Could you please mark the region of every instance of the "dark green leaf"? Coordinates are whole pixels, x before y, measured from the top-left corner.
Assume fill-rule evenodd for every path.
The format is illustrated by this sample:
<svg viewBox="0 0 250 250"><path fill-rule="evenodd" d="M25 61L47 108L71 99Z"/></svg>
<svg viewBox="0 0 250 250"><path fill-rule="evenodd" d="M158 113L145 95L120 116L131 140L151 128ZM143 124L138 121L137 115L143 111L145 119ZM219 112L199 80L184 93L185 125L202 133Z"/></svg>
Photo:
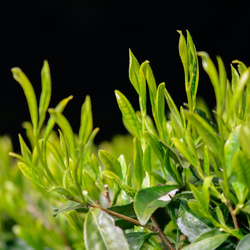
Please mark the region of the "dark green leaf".
<svg viewBox="0 0 250 250"><path fill-rule="evenodd" d="M134 219L136 219L136 215L134 211L133 203L129 203L129 204L118 206L116 206L108 208L108 210L110 210L114 212L118 213L131 218ZM127 229L134 228L134 223L122 219L114 216L113 218L114 218L116 226L118 226L124 230Z"/></svg>
<svg viewBox="0 0 250 250"><path fill-rule="evenodd" d="M199 235L208 231L211 229L208 225L197 216L195 216L193 212L188 208L186 201L182 200L178 212L177 224L182 233L187 236L190 242L193 242L195 238L199 236Z"/></svg>
<svg viewBox="0 0 250 250"><path fill-rule="evenodd" d="M141 232L131 232L133 233L129 233L125 235L130 245L130 249L133 250L137 250L141 249L141 248L146 240L153 234Z"/></svg>
<svg viewBox="0 0 250 250"><path fill-rule="evenodd" d="M178 188L180 186L174 185L170 185L168 186L158 186L142 189L137 192L135 197L134 204L134 208L138 218L141 224L144 225L146 224L150 217L154 212L157 208L166 206L166 204L170 202L171 198L167 199L164 199L164 197L161 197L166 195L173 190Z"/></svg>

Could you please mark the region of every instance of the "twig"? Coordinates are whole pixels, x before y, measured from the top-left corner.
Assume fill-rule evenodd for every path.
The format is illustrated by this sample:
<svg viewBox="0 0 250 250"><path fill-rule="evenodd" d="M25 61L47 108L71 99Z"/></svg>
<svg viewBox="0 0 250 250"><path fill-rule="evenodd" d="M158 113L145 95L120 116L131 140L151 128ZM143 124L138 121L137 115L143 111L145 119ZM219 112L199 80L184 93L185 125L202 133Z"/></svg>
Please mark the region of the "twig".
<svg viewBox="0 0 250 250"><path fill-rule="evenodd" d="M231 215L231 217L232 217L235 229L239 229L239 227L236 215L235 215L233 207L229 204L227 204L227 206Z"/></svg>
<svg viewBox="0 0 250 250"><path fill-rule="evenodd" d="M104 185L105 190L105 194L104 194L107 200L108 201L110 206L111 206L112 202L110 198L108 185Z"/></svg>
<svg viewBox="0 0 250 250"><path fill-rule="evenodd" d="M98 208L107 213L110 215L117 217L130 222L137 225L148 229L155 232L158 232L158 230L157 230L153 227L147 224L146 225L142 225L138 220L133 219L129 217L115 212L111 210L106 209L100 206L96 206L92 204L89 204L90 207Z"/></svg>
<svg viewBox="0 0 250 250"><path fill-rule="evenodd" d="M151 220L154 226L154 228L159 234L159 236L164 244L169 248L167 249L174 250L175 250L175 248L172 244L168 239L161 229L157 221L154 216L153 214L151 217Z"/></svg>

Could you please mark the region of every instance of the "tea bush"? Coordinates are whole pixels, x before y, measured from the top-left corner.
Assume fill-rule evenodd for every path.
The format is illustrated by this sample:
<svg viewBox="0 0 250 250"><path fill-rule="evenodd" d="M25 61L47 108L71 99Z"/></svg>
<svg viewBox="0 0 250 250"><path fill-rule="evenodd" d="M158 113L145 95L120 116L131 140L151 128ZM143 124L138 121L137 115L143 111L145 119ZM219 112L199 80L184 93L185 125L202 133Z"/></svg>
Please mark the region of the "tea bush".
<svg viewBox="0 0 250 250"><path fill-rule="evenodd" d="M51 82L48 61L44 62L41 75L42 89L38 103L33 87L26 75L18 68L12 68L13 75L22 87L27 100L32 123L25 123L29 143L19 134L21 154L9 153L18 160L18 165L23 174L33 183L24 183L16 168L3 168L9 180L2 182L1 190L5 198L17 195L22 203L23 213L27 218L35 216L40 226L34 224L27 227L15 212L8 215L19 225L14 227L14 232L28 244L36 249L47 247L60 250L62 245L75 249L223 249L248 249L250 242L249 230L250 198L249 190L250 186L250 139L250 70L241 61L235 60L231 66L231 80L228 80L224 64L221 58L217 57L217 68L206 52L197 53L191 36L188 30L186 38L180 30L179 51L184 70L184 78L187 101L178 109L164 83L157 84L148 60L140 64L130 50L129 79L138 96L140 110L135 111L126 96L118 90L114 90L124 125L133 138L129 143L125 141L119 156L110 143L96 153L93 141L99 129L93 127L90 96L87 96L82 106L79 131L75 135L68 120L62 113L72 96L64 99L54 108L49 108L51 93ZM199 80L199 69L198 56L213 86L217 104L210 117L197 98ZM7 204L19 213L22 205L14 204ZM25 190L29 198L22 200L19 195ZM54 214L55 218L51 217L52 207L56 207ZM30 187L34 184L38 187L34 192ZM59 131L53 130L56 124ZM54 228L52 237L50 228ZM26 237L29 233L33 237Z"/></svg>

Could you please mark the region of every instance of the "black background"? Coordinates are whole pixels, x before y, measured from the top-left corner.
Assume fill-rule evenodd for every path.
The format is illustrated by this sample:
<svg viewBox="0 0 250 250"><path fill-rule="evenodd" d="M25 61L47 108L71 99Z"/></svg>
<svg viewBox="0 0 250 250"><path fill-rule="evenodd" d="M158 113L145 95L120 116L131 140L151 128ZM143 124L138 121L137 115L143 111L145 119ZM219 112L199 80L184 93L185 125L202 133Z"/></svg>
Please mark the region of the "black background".
<svg viewBox="0 0 250 250"><path fill-rule="evenodd" d="M21 125L22 121L29 120L28 108L21 88L12 77L10 69L16 66L20 67L27 75L33 84L38 95L40 90L40 73L44 58L48 60L50 65L53 85L51 107L55 106L60 100L72 94L74 98L68 105L64 113L77 133L79 124L80 109L86 95L91 95L93 109L94 125L101 128L96 140L97 143L103 140L109 140L115 133L125 133L113 91L118 88L129 98L134 106L138 107L136 94L128 80L128 51L130 47L140 63L147 59L153 69L157 84L164 81L175 102L179 105L186 101L184 89L184 75L178 52L178 45L179 35L175 30L189 30L196 45L197 51L206 50L215 61L215 55L220 55L224 61L229 73L231 60L238 59L250 65L249 7L246 1L221 0L179 1L135 1L74 0L40 1L36 0L32 2L24 1L1 3L0 28L0 80L1 84L0 113L0 135L8 133L16 145L17 141L17 133L23 132ZM200 83L198 93L213 107L214 103L213 90L205 73L201 72Z"/></svg>

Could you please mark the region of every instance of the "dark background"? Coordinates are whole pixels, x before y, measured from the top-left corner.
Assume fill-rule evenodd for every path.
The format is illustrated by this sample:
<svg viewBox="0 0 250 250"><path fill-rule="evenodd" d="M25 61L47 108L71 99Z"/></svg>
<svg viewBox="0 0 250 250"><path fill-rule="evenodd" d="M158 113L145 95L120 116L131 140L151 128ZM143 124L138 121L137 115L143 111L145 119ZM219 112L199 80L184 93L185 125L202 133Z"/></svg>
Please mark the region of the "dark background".
<svg viewBox="0 0 250 250"><path fill-rule="evenodd" d="M179 1L130 1L78 0L36 1L31 2L21 1L9 1L5 4L1 3L0 28L0 75L1 87L0 110L0 134L10 134L16 146L17 140L17 133L23 132L21 125L22 121L29 120L28 108L21 87L13 79L10 71L12 67L18 66L25 72L33 84L38 95L40 88L40 73L44 58L48 60L50 65L53 84L51 107L55 106L60 100L72 94L74 98L68 105L64 113L71 123L76 133L79 125L79 118L81 106L87 94L91 96L93 109L94 125L101 128L96 140L97 143L103 140L109 140L115 133L125 133L113 91L118 88L130 99L133 105L137 107L137 97L128 79L128 51L130 47L140 63L147 59L151 63L157 83L166 82L167 88L177 104L181 105L186 99L184 88L184 75L178 52L178 45L179 35L175 30L189 30L196 45L197 51L206 50L215 61L215 55L220 55L223 59L229 73L231 60L238 59L250 65L249 7L246 1L221 0ZM214 104L213 91L205 73L201 72L200 83L198 93L204 97L212 108Z"/></svg>

